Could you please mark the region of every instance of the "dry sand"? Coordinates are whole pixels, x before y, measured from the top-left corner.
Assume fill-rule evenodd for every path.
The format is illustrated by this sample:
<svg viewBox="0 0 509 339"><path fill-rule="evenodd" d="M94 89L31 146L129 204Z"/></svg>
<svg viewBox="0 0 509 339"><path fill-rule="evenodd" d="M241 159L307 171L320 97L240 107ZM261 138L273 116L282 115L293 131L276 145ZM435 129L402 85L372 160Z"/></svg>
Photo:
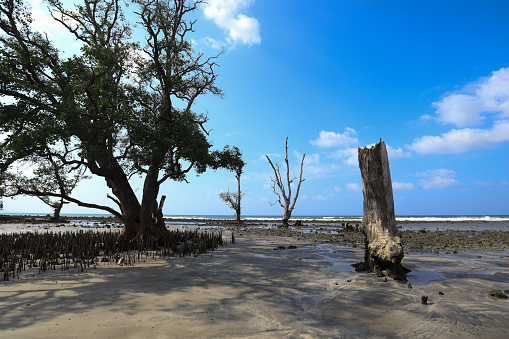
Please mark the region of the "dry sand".
<svg viewBox="0 0 509 339"><path fill-rule="evenodd" d="M404 255L403 264L414 271L408 276L411 289L405 284L376 277L371 274L354 272L350 265L362 260L364 250L336 244L321 244L289 237L277 237L239 234L235 244L198 257L149 260L132 266L120 266L105 263L95 269L91 268L82 273L75 271L50 271L42 274L23 272L18 279L0 283L0 338L287 338L509 338L509 300L487 297L487 290L509 290L509 250L471 250L452 255L411 252ZM277 245L297 245L296 249L274 250ZM421 305L421 295L429 296L428 305Z"/></svg>

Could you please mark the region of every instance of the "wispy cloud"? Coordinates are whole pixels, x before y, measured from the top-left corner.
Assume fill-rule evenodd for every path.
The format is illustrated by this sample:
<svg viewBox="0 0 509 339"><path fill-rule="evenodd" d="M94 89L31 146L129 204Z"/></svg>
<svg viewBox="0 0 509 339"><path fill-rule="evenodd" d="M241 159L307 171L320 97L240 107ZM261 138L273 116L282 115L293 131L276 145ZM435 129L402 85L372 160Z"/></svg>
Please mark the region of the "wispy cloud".
<svg viewBox="0 0 509 339"><path fill-rule="evenodd" d="M473 181L471 182L475 184L475 185L487 187L490 186L494 186L494 183L490 182L482 181Z"/></svg>
<svg viewBox="0 0 509 339"><path fill-rule="evenodd" d="M437 169L435 170L428 170L424 172L419 172L415 173L415 176L420 177L434 177L438 176L445 177L452 177L456 176L456 172L454 170L444 169Z"/></svg>
<svg viewBox="0 0 509 339"><path fill-rule="evenodd" d="M206 18L215 22L218 26L227 31L228 36L228 40L234 43L242 43L250 46L254 44L261 44L260 27L258 20L241 13L240 12L250 6L255 1L251 0L209 0L203 7L203 11Z"/></svg>
<svg viewBox="0 0 509 339"><path fill-rule="evenodd" d="M321 162L319 154L314 153L312 154L306 154L305 161L304 159L303 176L305 178L314 179L326 177L338 172L344 167L336 164L325 164ZM301 161L302 155L298 151L294 151L294 154L297 160Z"/></svg>
<svg viewBox="0 0 509 339"><path fill-rule="evenodd" d="M362 186L360 184L356 183L347 183L346 185L348 190L358 192L362 190Z"/></svg>
<svg viewBox="0 0 509 339"><path fill-rule="evenodd" d="M415 185L413 183L407 182L394 182L396 181L392 182L392 186L393 190L411 190L415 189Z"/></svg>
<svg viewBox="0 0 509 339"><path fill-rule="evenodd" d="M336 186L333 186L332 189L333 192L341 192L343 191L340 187Z"/></svg>
<svg viewBox="0 0 509 339"><path fill-rule="evenodd" d="M425 172L417 172L415 175L419 177L424 177L418 182L422 187L426 189L443 189L447 187L460 185L460 182L454 178L456 175L455 171L447 169L439 169L435 170L429 170Z"/></svg>

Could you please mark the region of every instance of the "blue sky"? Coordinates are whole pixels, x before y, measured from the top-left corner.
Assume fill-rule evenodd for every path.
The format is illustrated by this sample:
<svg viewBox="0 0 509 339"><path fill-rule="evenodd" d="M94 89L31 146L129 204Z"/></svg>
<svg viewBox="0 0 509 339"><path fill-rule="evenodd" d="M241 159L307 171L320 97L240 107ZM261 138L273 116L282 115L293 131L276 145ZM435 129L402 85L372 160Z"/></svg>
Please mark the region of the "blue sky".
<svg viewBox="0 0 509 339"><path fill-rule="evenodd" d="M198 21L193 39L195 50L210 54L217 53L218 46L226 48L218 61L220 65L217 85L226 92L224 98L202 97L193 109L209 113L212 142L218 148L232 144L242 149L247 164L242 178L244 215L282 215L282 207L269 205L276 200L270 186L271 167L265 158L266 153L281 164L284 158L284 143L287 136L292 170L297 176L301 154L306 153L303 184L293 215L362 215L361 179L357 161L357 148L372 144L382 138L388 146L396 215L443 214L509 214L509 25L509 1L320 1L210 0L195 13ZM217 193L236 186L233 173L225 171L209 171L198 177L190 175L189 184L169 182L163 185L161 193L167 196L164 214L233 214L219 199ZM75 194L84 200L108 204L106 185L99 179L92 179L77 188ZM63 46L72 46L72 41L46 21L42 3L36 0L33 4L36 25ZM4 210L23 212L50 212L49 208L33 199L4 200ZM93 211L67 204L62 213L88 213Z"/></svg>

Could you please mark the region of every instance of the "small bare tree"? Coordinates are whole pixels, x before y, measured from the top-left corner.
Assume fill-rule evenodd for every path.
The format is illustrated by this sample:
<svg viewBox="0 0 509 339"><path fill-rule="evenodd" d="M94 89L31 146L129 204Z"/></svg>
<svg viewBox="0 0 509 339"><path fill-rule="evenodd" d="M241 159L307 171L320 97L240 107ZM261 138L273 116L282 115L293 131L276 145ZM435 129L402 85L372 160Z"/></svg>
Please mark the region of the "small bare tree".
<svg viewBox="0 0 509 339"><path fill-rule="evenodd" d="M288 221L290 218L299 194L301 183L306 180L302 178L303 166L306 153L303 154L301 162L299 179L294 197L292 202L292 190L291 185L296 178L295 175L290 180L290 167L288 159L288 136L285 143L286 180L287 186L286 188L280 171L280 167L276 161L275 166L267 154L266 156L274 172L275 177L271 177L273 192L278 196L278 200L271 205L278 203L284 210L282 222L284 226L289 226ZM278 191L276 188L277 185Z"/></svg>
<svg viewBox="0 0 509 339"><path fill-rule="evenodd" d="M221 165L224 161L223 167L235 172L235 177L237 180L237 192L229 192L229 188L227 192L221 192L219 195L220 199L224 202L231 208L235 211L236 217L236 224L239 225L241 224L241 201L242 197L245 193L241 192L241 176L243 172L243 169L246 164L242 158L242 151L234 145L231 149L228 145L224 148L223 157L218 161Z"/></svg>
<svg viewBox="0 0 509 339"><path fill-rule="evenodd" d="M230 192L228 188L228 191L219 193L219 195L220 199L224 202L231 208L235 211L236 219L236 224L240 225L241 221L241 200L242 196L246 193L243 192L239 194L238 192ZM240 177L238 177L238 181L240 185Z"/></svg>

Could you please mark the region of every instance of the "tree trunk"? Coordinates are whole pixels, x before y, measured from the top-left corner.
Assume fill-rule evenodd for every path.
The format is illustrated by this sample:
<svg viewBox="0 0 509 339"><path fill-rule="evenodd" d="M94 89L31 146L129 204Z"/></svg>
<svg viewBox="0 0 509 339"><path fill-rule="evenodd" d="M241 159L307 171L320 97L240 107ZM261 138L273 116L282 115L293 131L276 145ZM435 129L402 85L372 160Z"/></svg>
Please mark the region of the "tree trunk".
<svg viewBox="0 0 509 339"><path fill-rule="evenodd" d="M124 220L124 228L120 235L121 238L129 240L139 238L150 237L156 239L163 239L170 234L161 218L156 217L157 210L158 178L159 170L158 165L150 166L144 183L142 204L140 204L122 168L115 159L106 159L100 163L100 167L91 166L91 172L104 177L113 194L117 199L120 204ZM160 224L156 221L159 219L163 222Z"/></svg>
<svg viewBox="0 0 509 339"><path fill-rule="evenodd" d="M240 175L241 174L237 173L236 178L237 178L238 186L237 202L235 211L236 213L236 224L239 225L241 224L241 200L242 196L241 192Z"/></svg>
<svg viewBox="0 0 509 339"><path fill-rule="evenodd" d="M166 196L164 195L162 195L158 208L157 208L155 213L156 225L157 229L162 229L167 230L164 222L163 207L165 202Z"/></svg>
<svg viewBox="0 0 509 339"><path fill-rule="evenodd" d="M54 208L54 212L53 221L60 221L60 215L63 205L63 201L60 201Z"/></svg>
<svg viewBox="0 0 509 339"><path fill-rule="evenodd" d="M356 270L361 271L365 270L373 272L378 276L386 275L397 280L407 281L405 275L408 271L401 266L401 261L404 255L403 248L397 227L395 216L392 186L387 152L385 143L381 140L371 148L358 149L358 157L363 186L363 217L362 224L365 237L365 261L357 265Z"/></svg>
<svg viewBox="0 0 509 339"><path fill-rule="evenodd" d="M158 192L157 187L157 183L159 171L159 166L156 164L152 164L149 168L146 175L144 183L142 201L140 213L140 223L144 225L148 226L153 224L154 213L157 206L155 205L157 197Z"/></svg>
<svg viewBox="0 0 509 339"><path fill-rule="evenodd" d="M288 207L285 207L284 209L284 213L282 221L283 226L289 226L289 224L288 222L291 217L291 212Z"/></svg>

